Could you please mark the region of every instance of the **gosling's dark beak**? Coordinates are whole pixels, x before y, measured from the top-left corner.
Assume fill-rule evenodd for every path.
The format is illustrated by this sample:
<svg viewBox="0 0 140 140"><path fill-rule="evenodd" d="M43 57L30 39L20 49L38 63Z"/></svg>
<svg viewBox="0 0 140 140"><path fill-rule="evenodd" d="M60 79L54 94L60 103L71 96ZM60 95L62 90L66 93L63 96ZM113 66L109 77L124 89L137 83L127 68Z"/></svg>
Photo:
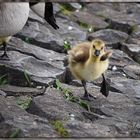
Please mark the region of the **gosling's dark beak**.
<svg viewBox="0 0 140 140"><path fill-rule="evenodd" d="M95 50L95 55L98 56L100 55L100 51L99 50Z"/></svg>

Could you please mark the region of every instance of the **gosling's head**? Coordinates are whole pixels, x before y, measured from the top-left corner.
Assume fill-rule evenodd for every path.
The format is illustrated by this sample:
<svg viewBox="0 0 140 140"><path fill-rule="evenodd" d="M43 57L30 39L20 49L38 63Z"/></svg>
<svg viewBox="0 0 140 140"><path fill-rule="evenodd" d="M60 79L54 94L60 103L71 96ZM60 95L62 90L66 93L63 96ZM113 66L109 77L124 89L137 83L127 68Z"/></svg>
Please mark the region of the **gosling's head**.
<svg viewBox="0 0 140 140"><path fill-rule="evenodd" d="M91 56L98 57L102 56L104 54L105 44L102 40L98 39L94 39L91 43L91 49L90 50Z"/></svg>

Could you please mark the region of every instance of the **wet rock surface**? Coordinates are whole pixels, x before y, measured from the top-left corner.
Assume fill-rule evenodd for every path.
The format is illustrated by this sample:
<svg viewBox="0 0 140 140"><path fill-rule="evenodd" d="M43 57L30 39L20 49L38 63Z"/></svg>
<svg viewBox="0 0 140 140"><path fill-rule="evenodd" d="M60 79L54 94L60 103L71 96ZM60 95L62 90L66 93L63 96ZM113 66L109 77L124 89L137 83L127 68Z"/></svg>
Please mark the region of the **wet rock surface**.
<svg viewBox="0 0 140 140"><path fill-rule="evenodd" d="M10 57L10 61L0 60L0 137L84 137L140 137L140 51L140 44L139 40L140 36L140 30L139 26L140 20L139 16L140 10L140 3L83 3L71 4L72 12L69 7L56 3L55 8L56 20L60 28L59 30L54 30L41 18L31 11L28 21L22 31L14 36L8 44L8 56ZM67 47L64 43L65 41L72 46L79 42L87 40L91 40L94 38L101 38L106 42L107 48L113 50L113 54L110 59L110 66L105 74L106 78L110 85L110 95L106 98L100 93L100 89L102 78L96 80L87 84L88 91L98 99L90 101L86 101L82 99L84 92L84 90L80 82L72 77L67 67ZM2 54L2 50L1 48L0 54Z"/></svg>

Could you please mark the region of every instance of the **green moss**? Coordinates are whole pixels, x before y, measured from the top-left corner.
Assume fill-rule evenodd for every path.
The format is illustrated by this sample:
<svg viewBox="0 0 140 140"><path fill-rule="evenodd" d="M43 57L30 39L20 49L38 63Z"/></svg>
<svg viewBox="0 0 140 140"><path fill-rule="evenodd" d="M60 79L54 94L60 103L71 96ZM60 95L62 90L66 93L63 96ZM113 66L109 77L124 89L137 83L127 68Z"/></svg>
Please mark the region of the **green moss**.
<svg viewBox="0 0 140 140"><path fill-rule="evenodd" d="M89 32L93 32L94 31L94 27L93 26L88 24L81 21L77 21L78 25L83 28L87 30Z"/></svg>
<svg viewBox="0 0 140 140"><path fill-rule="evenodd" d="M58 120L52 122L51 123L56 131L60 134L61 137L69 137L69 133L68 132L64 127L62 121Z"/></svg>
<svg viewBox="0 0 140 140"><path fill-rule="evenodd" d="M18 97L17 100L17 102L18 106L25 110L29 108L32 101L32 98L31 97L27 97L22 99L23 98Z"/></svg>
<svg viewBox="0 0 140 140"><path fill-rule="evenodd" d="M130 34L134 33L137 29L137 25L133 25L132 27L131 25Z"/></svg>
<svg viewBox="0 0 140 140"><path fill-rule="evenodd" d="M71 11L68 9L66 5L61 5L60 8L60 12L61 12L65 15L70 16L71 15Z"/></svg>
<svg viewBox="0 0 140 140"><path fill-rule="evenodd" d="M89 25L88 24L81 21L77 21L77 23L78 23L80 27L87 29L89 28Z"/></svg>
<svg viewBox="0 0 140 140"><path fill-rule="evenodd" d="M137 55L133 57L134 61L135 61L140 64L140 56L137 56Z"/></svg>
<svg viewBox="0 0 140 140"><path fill-rule="evenodd" d="M32 81L31 83L31 78L30 77L26 71L25 69L24 72L24 76L27 82L27 85L31 87L32 83L31 85Z"/></svg>
<svg viewBox="0 0 140 140"><path fill-rule="evenodd" d="M68 3L62 3L61 6L66 10L70 11L74 11L76 9L74 8Z"/></svg>

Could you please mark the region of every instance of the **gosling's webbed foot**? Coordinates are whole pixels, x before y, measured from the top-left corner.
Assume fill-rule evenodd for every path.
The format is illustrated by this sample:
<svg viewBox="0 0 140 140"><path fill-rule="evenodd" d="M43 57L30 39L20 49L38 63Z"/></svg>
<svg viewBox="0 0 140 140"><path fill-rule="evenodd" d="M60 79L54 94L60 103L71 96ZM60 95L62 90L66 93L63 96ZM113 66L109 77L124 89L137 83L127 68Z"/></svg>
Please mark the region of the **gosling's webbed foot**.
<svg viewBox="0 0 140 140"><path fill-rule="evenodd" d="M96 97L88 93L85 93L83 97L81 97L81 99L89 101L91 101L96 99Z"/></svg>
<svg viewBox="0 0 140 140"><path fill-rule="evenodd" d="M106 97L109 95L109 84L106 80L104 76L105 75L102 75L103 79L103 83L102 81L101 86L100 92Z"/></svg>
<svg viewBox="0 0 140 140"><path fill-rule="evenodd" d="M4 52L3 55L0 56L0 60L5 60L10 61L10 59L7 54L7 53Z"/></svg>

